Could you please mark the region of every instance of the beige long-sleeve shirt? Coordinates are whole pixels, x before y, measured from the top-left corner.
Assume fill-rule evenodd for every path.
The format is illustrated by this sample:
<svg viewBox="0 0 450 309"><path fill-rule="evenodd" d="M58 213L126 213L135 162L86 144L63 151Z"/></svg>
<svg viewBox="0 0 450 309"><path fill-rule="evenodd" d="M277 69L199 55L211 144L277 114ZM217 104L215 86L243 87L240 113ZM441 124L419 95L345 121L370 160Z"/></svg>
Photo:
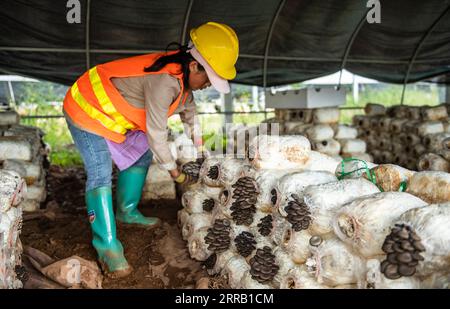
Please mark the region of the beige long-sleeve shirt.
<svg viewBox="0 0 450 309"><path fill-rule="evenodd" d="M146 109L146 125L148 142L151 150L157 163L167 170L171 170L177 167L175 160L171 153L168 142L168 130L167 126L168 118L167 114L170 106L176 99L180 93L181 89L178 79L168 74L151 74L137 77L113 78L112 82L127 102L136 107ZM192 93L191 91L184 105L180 104L174 114L179 114L181 119L185 126L186 134L194 139L195 133L198 128L195 123L196 108Z"/></svg>
<svg viewBox="0 0 450 309"><path fill-rule="evenodd" d="M167 113L170 106L178 96L181 90L181 87L177 79L168 74L151 74L143 76L119 78L112 78L112 82L127 102L138 108L145 108L146 112L146 121L147 137L150 148L157 163L167 170L171 170L177 167L175 160L171 153L167 139L168 135L167 121L168 121ZM189 96L184 105L180 104L173 114L178 114L184 124L185 133L193 139L195 145L199 145L195 138L200 136L199 127L196 122L196 108L192 93L193 92L189 92ZM74 121L70 119L69 115L64 112L66 119L73 125L78 127Z"/></svg>

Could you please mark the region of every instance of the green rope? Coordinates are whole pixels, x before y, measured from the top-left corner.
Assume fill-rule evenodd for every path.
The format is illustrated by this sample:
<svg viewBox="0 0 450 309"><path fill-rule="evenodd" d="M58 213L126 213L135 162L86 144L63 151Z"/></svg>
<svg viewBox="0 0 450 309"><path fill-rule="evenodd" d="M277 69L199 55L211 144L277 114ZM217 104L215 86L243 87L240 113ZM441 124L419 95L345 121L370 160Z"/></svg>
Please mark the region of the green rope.
<svg viewBox="0 0 450 309"><path fill-rule="evenodd" d="M383 192L382 188L378 186L375 173L369 168L366 161L360 159L349 157L351 158L346 158L341 161L341 172L338 177L338 180L342 180L345 176L361 171L365 171L366 175L367 175L367 179L373 183ZM358 161L362 162L364 166L360 168L347 172L345 172L345 164L346 162L350 162L352 161Z"/></svg>
<svg viewBox="0 0 450 309"><path fill-rule="evenodd" d="M407 188L407 181L402 181L400 184L399 188L399 192L405 192Z"/></svg>
<svg viewBox="0 0 450 309"><path fill-rule="evenodd" d="M382 192L384 192L383 188L377 184L375 172L371 169L369 169L366 161L355 158L346 158L341 161L341 172L338 176L338 180L342 180L345 176L361 171L365 171L365 172L367 176L368 180L375 184L380 190ZM363 163L364 167L359 168L348 172L345 172L345 164L346 162L350 162L352 161L359 161ZM405 192L407 188L407 181L402 181L400 184L399 188L399 192Z"/></svg>

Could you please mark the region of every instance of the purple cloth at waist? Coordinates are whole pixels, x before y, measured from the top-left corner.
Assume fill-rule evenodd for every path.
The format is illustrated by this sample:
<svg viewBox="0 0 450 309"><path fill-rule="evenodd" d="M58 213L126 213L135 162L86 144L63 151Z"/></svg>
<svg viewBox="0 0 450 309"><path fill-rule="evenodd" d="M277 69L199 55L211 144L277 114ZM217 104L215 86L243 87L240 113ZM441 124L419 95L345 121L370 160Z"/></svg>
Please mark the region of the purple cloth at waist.
<svg viewBox="0 0 450 309"><path fill-rule="evenodd" d="M138 130L134 131L128 131L126 134L126 138L124 142L119 144L109 140L105 139L111 154L112 159L119 169L122 170L126 169L134 164L149 148L148 141L146 135L143 131Z"/></svg>

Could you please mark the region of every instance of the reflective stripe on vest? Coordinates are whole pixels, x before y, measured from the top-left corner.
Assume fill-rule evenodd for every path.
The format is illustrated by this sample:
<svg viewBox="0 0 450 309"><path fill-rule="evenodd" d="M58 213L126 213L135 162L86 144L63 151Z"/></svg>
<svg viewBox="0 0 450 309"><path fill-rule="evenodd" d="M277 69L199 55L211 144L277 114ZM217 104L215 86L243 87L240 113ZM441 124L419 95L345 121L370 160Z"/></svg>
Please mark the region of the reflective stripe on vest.
<svg viewBox="0 0 450 309"><path fill-rule="evenodd" d="M127 129L121 125L117 123L98 110L94 107L85 99L81 93L78 88L77 81L71 88L71 94L75 102L79 105L82 110L92 118L98 121L106 128L114 132L121 134L126 134Z"/></svg>
<svg viewBox="0 0 450 309"><path fill-rule="evenodd" d="M105 90L100 77L97 71L97 67L94 67L89 70L89 77L92 88L95 95L100 105L105 113L113 118L117 124L121 126L126 129L134 129L136 126L126 120L124 116L119 113L111 101Z"/></svg>

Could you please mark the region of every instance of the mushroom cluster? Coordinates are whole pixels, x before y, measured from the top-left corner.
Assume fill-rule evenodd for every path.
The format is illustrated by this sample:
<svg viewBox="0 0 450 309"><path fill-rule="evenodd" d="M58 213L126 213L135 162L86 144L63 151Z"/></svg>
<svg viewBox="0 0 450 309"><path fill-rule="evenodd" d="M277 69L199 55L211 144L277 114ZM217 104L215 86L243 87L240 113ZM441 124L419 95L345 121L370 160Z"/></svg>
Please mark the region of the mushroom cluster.
<svg viewBox="0 0 450 309"><path fill-rule="evenodd" d="M412 230L410 226L403 224L396 224L394 228L392 228L391 232L386 238L381 249L387 254L387 258L381 264L381 272L389 279L397 279L401 277L408 277L414 275L416 271L416 267L420 261L424 260L420 253L425 251L425 247L423 245L419 236Z"/></svg>

